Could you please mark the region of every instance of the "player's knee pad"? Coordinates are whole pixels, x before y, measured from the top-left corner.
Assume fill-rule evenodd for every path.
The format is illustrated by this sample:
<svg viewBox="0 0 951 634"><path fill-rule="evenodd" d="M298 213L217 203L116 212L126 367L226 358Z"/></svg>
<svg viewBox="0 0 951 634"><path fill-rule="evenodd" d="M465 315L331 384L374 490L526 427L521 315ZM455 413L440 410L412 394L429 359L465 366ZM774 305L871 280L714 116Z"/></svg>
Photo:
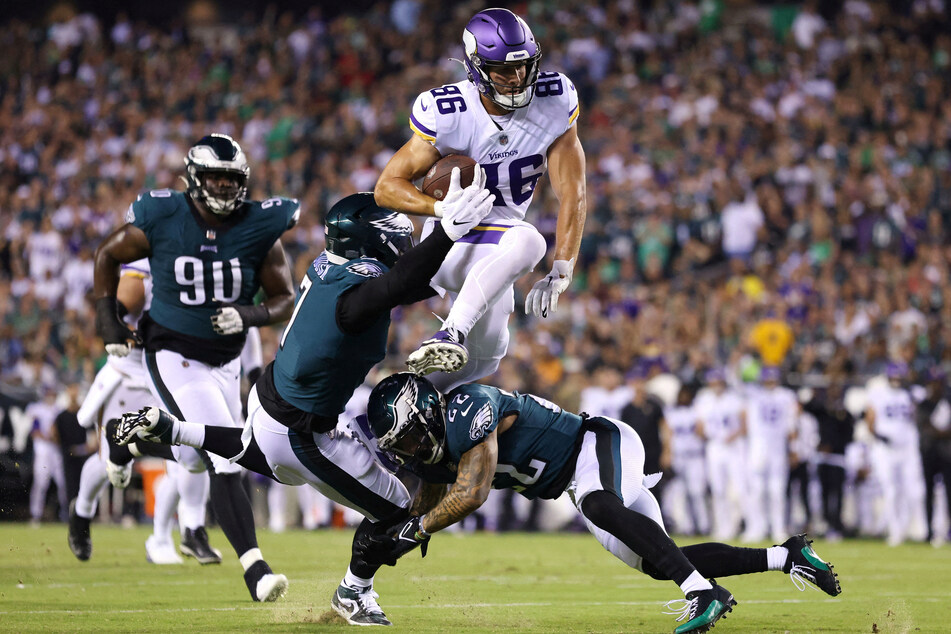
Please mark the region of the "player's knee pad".
<svg viewBox="0 0 951 634"><path fill-rule="evenodd" d="M506 264L519 270L519 277L524 274L530 272L544 257L547 251L547 244L544 237L533 227L529 225L516 225L507 230L500 241L499 246L507 250Z"/></svg>

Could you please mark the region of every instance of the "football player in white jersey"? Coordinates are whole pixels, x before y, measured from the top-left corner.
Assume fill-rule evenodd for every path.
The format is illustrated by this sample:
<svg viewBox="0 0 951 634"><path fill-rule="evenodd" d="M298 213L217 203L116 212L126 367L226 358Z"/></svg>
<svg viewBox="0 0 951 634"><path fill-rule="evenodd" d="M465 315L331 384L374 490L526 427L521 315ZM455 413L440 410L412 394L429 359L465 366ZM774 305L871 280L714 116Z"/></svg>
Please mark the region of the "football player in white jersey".
<svg viewBox="0 0 951 634"><path fill-rule="evenodd" d="M915 406L908 390L901 385L908 372L907 364L899 361L888 362L886 368L887 386L880 389L870 390L868 396L869 402L865 415L866 422L876 441L872 448L873 472L881 487L887 520L887 543L893 546L904 542L913 519L924 526L924 480L915 415Z"/></svg>
<svg viewBox="0 0 951 634"><path fill-rule="evenodd" d="M679 522L677 527L680 533L696 535L707 535L710 529L710 519L706 500L707 478L703 439L699 432L699 418L692 401L692 389L684 385L678 394L676 405L666 408L664 416L672 432L672 464L674 477L668 486L669 498L683 500L681 505L686 512L683 520Z"/></svg>
<svg viewBox="0 0 951 634"><path fill-rule="evenodd" d="M100 450L86 461L82 470L78 495L70 507L68 543L75 556L84 561L90 558L92 550L90 523L96 512L100 495L109 479L118 489L127 486L131 477L132 463L117 465L109 460L109 446L105 438L105 422L118 417L129 407L157 404L148 388L141 348L135 347L124 357L109 355L107 363L97 375L77 415L80 424L88 428L98 424L100 433ZM181 496L180 521L183 531L183 551L195 557L202 563L220 563L220 554L208 545L204 525L208 486L206 473L193 473L173 467L169 472L166 487L172 487L176 498ZM148 259L141 259L121 267L118 300L127 312L123 320L134 329L141 313L148 309L151 299L151 278ZM182 563L164 527L170 526L174 503L164 506L157 502L155 513L155 531L146 542L147 559L157 564Z"/></svg>
<svg viewBox="0 0 951 634"><path fill-rule="evenodd" d="M713 537L721 541L736 538L746 501L746 439L745 405L742 398L738 392L727 387L723 369L716 368L707 372L705 376L709 389L700 393L694 404L700 423L700 432L706 440L706 455L713 513Z"/></svg>
<svg viewBox="0 0 951 634"><path fill-rule="evenodd" d="M557 308L559 295L567 289L579 249L586 214L584 153L577 133L578 95L570 79L558 72L539 72L541 49L525 21L506 9L493 8L476 13L463 32L468 80L439 87L417 96L409 122L414 136L389 160L374 189L378 205L428 217L423 234L428 233L454 200L438 201L422 193L412 184L443 156L455 153L472 157L486 171L486 187L495 195L494 208L482 223L457 242L432 281L433 288L448 292L454 303L441 329L408 358L410 369L421 374L437 373L428 378L443 392L494 373L508 346L507 318L514 310L513 283L539 264L548 249L544 237L524 219L538 180L547 171L559 206L552 272L536 283L526 299L526 311L545 318Z"/></svg>
<svg viewBox="0 0 951 634"><path fill-rule="evenodd" d="M749 485L750 511L743 537L747 541L758 541L766 538L767 530L774 540L781 540L786 531L786 495L790 463L790 441L794 438L800 407L795 393L780 384L781 372L776 366L763 366L760 375L761 386L752 388L747 395L746 414L749 455Z"/></svg>

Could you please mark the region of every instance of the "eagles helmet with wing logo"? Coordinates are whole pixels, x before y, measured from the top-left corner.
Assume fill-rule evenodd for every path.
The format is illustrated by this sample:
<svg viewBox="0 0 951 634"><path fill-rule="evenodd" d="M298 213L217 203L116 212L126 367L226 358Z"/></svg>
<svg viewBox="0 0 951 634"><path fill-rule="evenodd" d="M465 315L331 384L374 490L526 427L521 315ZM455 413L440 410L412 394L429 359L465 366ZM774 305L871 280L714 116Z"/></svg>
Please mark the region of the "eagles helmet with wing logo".
<svg viewBox="0 0 951 634"><path fill-rule="evenodd" d="M377 259L388 267L392 267L401 255L414 246L413 234L414 226L407 216L398 212L380 207L376 204L372 193L365 192L350 195L337 202L327 214L325 222L326 250L331 254L347 260L363 256Z"/></svg>
<svg viewBox="0 0 951 634"><path fill-rule="evenodd" d="M381 449L391 453L402 464L420 463L430 465L439 463L443 457L446 434L445 415L446 406L443 397L428 380L413 373L397 373L381 381L370 393L367 409L367 419Z"/></svg>
<svg viewBox="0 0 951 634"><path fill-rule="evenodd" d="M185 179L189 196L201 203L212 212L218 215L227 216L240 206L246 198L250 168L245 154L237 142L229 136L222 134L211 134L200 139L188 152L185 158L186 172ZM227 184L211 183L205 179L209 174L224 174L230 177Z"/></svg>

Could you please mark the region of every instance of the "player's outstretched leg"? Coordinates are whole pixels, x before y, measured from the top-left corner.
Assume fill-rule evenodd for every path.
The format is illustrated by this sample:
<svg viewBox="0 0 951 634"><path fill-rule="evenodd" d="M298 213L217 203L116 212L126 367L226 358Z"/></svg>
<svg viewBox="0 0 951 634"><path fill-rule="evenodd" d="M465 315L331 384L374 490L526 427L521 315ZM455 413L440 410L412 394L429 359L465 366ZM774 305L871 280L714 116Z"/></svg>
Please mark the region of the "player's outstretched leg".
<svg viewBox="0 0 951 634"><path fill-rule="evenodd" d="M685 623L675 629L675 634L706 632L718 620L731 611L736 602L730 592L713 582L708 582L667 534L661 525L650 516L625 506L622 500L612 492L597 490L586 495L579 507L591 530L606 549L630 565L644 570L644 562L651 561L660 572L660 578L673 580L681 588L686 598L668 603L669 613L679 615L678 621L687 619ZM641 492L650 502L654 511L659 517L659 506L646 488Z"/></svg>
<svg viewBox="0 0 951 634"><path fill-rule="evenodd" d="M112 438L119 446L124 446L138 437L151 441L160 442L164 444L173 444L173 433L175 419L169 414L158 408L152 407L147 407L134 412L125 413L113 427L107 427L107 437Z"/></svg>
<svg viewBox="0 0 951 634"><path fill-rule="evenodd" d="M352 557L347 572L331 599L331 607L350 624L364 626L388 626L392 625L377 602L378 595L373 589L373 579L380 566L366 562L360 554L360 544L362 540L385 529L393 523L387 522L373 522L365 518L355 532L352 544Z"/></svg>
<svg viewBox="0 0 951 634"><path fill-rule="evenodd" d="M832 564L822 560L811 546L812 542L805 534L798 534L787 539L781 546L788 550L788 558L782 572L789 574L791 579L800 591L804 591L807 584L815 586L832 597L841 594L841 587L837 575L834 571Z"/></svg>
<svg viewBox="0 0 951 634"><path fill-rule="evenodd" d="M681 551L702 576L709 577L722 577L773 571L781 571L789 575L799 590L805 590L806 585L811 585L834 597L841 593L840 584L831 564L822 560L810 546L811 542L805 535L795 535L781 545L764 548L739 547L717 542L706 542L682 547ZM642 570L654 579L669 580L669 576L661 571L648 558L642 561Z"/></svg>
<svg viewBox="0 0 951 634"><path fill-rule="evenodd" d="M468 361L469 354L464 344L464 336L458 331L452 328L439 331L431 338L422 342L419 348L408 356L406 364L411 371L422 376L438 371L445 372L456 372L465 366Z"/></svg>

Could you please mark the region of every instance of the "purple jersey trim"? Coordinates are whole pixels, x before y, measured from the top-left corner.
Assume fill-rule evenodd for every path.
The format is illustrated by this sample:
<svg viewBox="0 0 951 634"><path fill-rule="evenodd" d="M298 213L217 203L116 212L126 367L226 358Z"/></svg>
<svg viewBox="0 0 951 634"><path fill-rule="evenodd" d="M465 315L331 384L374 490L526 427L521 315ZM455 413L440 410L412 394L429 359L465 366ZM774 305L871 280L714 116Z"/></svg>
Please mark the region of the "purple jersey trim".
<svg viewBox="0 0 951 634"><path fill-rule="evenodd" d="M410 117L411 123L421 132L432 137L436 138L436 132L431 130L420 123L411 112Z"/></svg>

